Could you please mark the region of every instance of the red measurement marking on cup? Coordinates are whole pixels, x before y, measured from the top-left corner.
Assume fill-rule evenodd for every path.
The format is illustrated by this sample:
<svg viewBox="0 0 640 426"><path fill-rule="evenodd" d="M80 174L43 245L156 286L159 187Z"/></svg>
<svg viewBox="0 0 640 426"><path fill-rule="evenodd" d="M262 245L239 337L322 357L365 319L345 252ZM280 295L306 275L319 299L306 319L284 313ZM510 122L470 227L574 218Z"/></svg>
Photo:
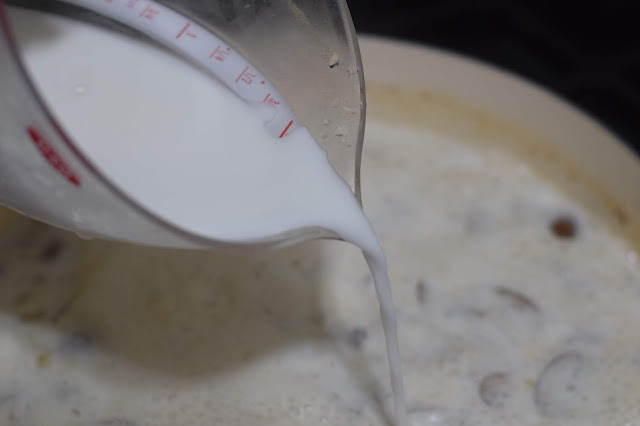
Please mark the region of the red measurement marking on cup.
<svg viewBox="0 0 640 426"><path fill-rule="evenodd" d="M45 139L32 127L28 127L27 131L31 139L41 154L51 166L55 169L71 183L76 186L80 186L80 180L76 174L71 169L62 158L55 150L46 139Z"/></svg>
<svg viewBox="0 0 640 426"><path fill-rule="evenodd" d="M231 48L229 47L225 47L227 48L223 50L221 46L217 46L215 50L213 51L209 57L210 59L214 59L224 63L225 58L230 55Z"/></svg>
<svg viewBox="0 0 640 426"><path fill-rule="evenodd" d="M188 31L188 30L191 25L191 23L187 23L180 31L176 36L176 39L178 39L184 35L188 36L192 38L197 38L197 35L194 33Z"/></svg>
<svg viewBox="0 0 640 426"><path fill-rule="evenodd" d="M251 85L253 81L253 79L258 75L249 72L249 66L246 66L245 68L236 79L235 81L237 84L240 80L241 81L249 85Z"/></svg>
<svg viewBox="0 0 640 426"><path fill-rule="evenodd" d="M279 138L282 138L287 132L293 123L293 121L290 121L281 134L280 134Z"/></svg>
<svg viewBox="0 0 640 426"><path fill-rule="evenodd" d="M251 103L262 102L276 106L280 111L269 124L268 131L277 138L286 126L283 136L299 126L285 100L279 94L274 86L239 52L235 51L208 29L167 6L170 1L150 0L63 0L62 1L81 6L132 27L173 49L185 54L197 63L214 74L242 99Z"/></svg>
<svg viewBox="0 0 640 426"><path fill-rule="evenodd" d="M267 103L275 105L279 105L280 103L281 102L275 99L271 96L271 93L268 93L262 102L265 103Z"/></svg>
<svg viewBox="0 0 640 426"><path fill-rule="evenodd" d="M139 17L144 18L149 20L153 20L160 12L156 9L150 6L146 6L139 15Z"/></svg>

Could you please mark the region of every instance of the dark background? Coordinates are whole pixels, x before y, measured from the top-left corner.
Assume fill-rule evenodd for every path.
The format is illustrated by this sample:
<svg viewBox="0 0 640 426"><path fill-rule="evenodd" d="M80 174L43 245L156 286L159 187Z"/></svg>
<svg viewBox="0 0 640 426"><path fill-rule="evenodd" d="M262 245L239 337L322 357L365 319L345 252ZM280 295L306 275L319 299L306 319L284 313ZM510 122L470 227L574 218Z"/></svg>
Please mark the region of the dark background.
<svg viewBox="0 0 640 426"><path fill-rule="evenodd" d="M555 91L597 117L607 126L640 152L640 1L604 0L598 2L551 0L425 0L421 1L397 0L347 0L358 32L382 35L419 42L452 50L489 62L524 76Z"/></svg>

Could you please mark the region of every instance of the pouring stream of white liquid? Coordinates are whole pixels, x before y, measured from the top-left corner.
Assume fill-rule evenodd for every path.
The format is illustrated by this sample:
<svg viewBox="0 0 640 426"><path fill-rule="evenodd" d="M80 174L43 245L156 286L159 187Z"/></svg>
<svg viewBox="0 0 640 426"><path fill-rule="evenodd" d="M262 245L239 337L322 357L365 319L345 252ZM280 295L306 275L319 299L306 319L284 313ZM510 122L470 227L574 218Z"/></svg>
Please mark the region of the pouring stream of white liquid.
<svg viewBox="0 0 640 426"><path fill-rule="evenodd" d="M375 234L353 194L331 167L324 152L303 127L281 140L270 137L254 110L209 76L166 51L142 42L83 23L40 13L12 10L11 21L27 67L45 101L84 153L93 160L99 169L132 198L176 226L215 239L240 242L278 234L295 228L316 227L327 229L362 249L374 279L384 328L394 396L396 425L407 426L405 401L395 314L384 254Z"/></svg>

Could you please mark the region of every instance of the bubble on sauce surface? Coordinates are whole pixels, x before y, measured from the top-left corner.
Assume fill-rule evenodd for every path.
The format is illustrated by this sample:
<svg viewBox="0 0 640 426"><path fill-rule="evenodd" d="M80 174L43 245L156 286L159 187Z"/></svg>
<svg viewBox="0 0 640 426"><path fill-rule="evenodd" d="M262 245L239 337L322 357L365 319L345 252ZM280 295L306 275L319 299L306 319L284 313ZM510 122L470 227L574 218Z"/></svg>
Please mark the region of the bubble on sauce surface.
<svg viewBox="0 0 640 426"><path fill-rule="evenodd" d="M497 372L485 376L480 382L478 389L480 397L485 404L491 407L501 409L505 408L514 390L512 380L509 374L502 372Z"/></svg>
<svg viewBox="0 0 640 426"><path fill-rule="evenodd" d="M581 389L585 367L585 360L583 354L573 351L559 354L546 364L537 379L534 391L534 400L536 408L541 415L548 417L573 417L581 407L587 403L586 399Z"/></svg>

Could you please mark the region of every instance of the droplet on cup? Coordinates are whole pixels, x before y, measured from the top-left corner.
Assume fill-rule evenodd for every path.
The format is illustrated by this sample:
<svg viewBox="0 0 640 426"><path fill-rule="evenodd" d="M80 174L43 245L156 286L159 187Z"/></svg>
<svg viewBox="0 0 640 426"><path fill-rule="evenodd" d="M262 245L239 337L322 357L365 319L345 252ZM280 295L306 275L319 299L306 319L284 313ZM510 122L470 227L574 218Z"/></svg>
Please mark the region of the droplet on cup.
<svg viewBox="0 0 640 426"><path fill-rule="evenodd" d="M78 225L83 223L84 221L84 220L81 214L77 212L72 212L71 217L72 220L74 224Z"/></svg>
<svg viewBox="0 0 640 426"><path fill-rule="evenodd" d="M81 95L86 94L88 90L88 88L86 85L82 84L79 84L75 86L74 90L76 94Z"/></svg>

